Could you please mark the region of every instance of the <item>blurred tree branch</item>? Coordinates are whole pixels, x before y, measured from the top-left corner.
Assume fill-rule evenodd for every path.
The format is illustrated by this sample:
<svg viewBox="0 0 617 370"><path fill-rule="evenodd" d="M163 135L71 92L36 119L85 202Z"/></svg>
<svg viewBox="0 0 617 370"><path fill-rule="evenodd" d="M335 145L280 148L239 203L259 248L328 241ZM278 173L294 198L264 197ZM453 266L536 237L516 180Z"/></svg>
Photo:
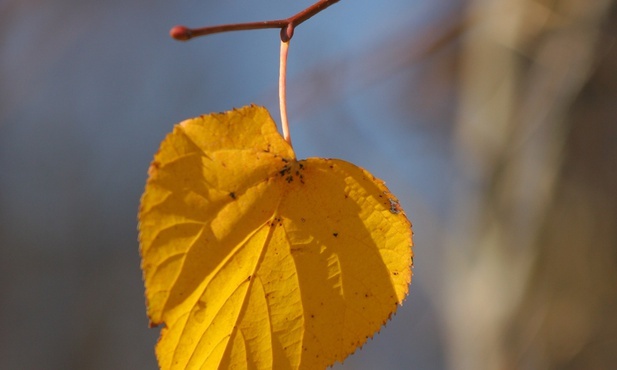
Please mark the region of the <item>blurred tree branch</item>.
<svg viewBox="0 0 617 370"><path fill-rule="evenodd" d="M580 187L575 198L564 174L572 167L572 144L579 138L570 136L577 120L571 114L594 70L601 31L612 2L574 0L554 2L523 0L492 2L472 0L470 12L482 14L483 22L469 34L463 53L460 113L456 140L467 178L458 190L458 212L452 220L450 249L457 252L450 259L447 297L452 367L461 369L530 368L553 368L576 362L581 349L589 343L591 328L587 326L591 301L583 289L561 293L550 281L582 281L590 278L582 274L603 261L592 259L581 259L581 252L614 247L614 242L607 239L602 243L588 232L601 224L581 224L575 208L582 207L591 210L597 189ZM561 265L544 257L557 252ZM593 362L581 362L578 368L597 368ZM551 346L571 349L568 354L552 350ZM593 284L572 284L578 286L593 290ZM578 158L588 163L600 158ZM604 197L615 197L611 192Z"/></svg>

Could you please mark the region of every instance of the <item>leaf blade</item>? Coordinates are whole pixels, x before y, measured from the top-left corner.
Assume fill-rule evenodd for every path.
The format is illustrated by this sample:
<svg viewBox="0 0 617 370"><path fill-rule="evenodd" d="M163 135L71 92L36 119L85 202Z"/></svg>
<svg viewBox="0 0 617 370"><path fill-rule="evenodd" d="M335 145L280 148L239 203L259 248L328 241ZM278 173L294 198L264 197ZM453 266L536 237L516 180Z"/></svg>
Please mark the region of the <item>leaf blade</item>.
<svg viewBox="0 0 617 370"><path fill-rule="evenodd" d="M320 368L344 359L378 330L406 296L411 278L411 226L396 199L381 182L361 168L341 160L313 158L297 161L291 148L278 133L265 108L251 106L223 114L204 116L180 123L164 141L151 166L139 213L140 245L149 318L154 325L165 324L156 352L161 368L243 367L262 369L273 368Z"/></svg>

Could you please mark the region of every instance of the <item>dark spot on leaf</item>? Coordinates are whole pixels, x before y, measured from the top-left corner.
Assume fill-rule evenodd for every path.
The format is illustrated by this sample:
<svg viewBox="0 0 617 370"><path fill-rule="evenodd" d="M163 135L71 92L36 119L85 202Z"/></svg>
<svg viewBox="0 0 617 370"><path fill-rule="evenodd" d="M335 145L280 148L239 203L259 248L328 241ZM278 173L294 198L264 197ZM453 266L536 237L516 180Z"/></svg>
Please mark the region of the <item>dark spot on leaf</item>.
<svg viewBox="0 0 617 370"><path fill-rule="evenodd" d="M333 235L334 237L338 237L338 233L334 232L336 233L333 233Z"/></svg>
<svg viewBox="0 0 617 370"><path fill-rule="evenodd" d="M394 270L393 275L397 276L398 274L399 273L395 271Z"/></svg>
<svg viewBox="0 0 617 370"><path fill-rule="evenodd" d="M247 281L250 281L252 276L250 274L247 279Z"/></svg>
<svg viewBox="0 0 617 370"><path fill-rule="evenodd" d="M293 181L293 176L288 176L286 179L287 182L290 183Z"/></svg>
<svg viewBox="0 0 617 370"><path fill-rule="evenodd" d="M299 219L302 220L300 221L304 223L306 220L303 218ZM412 257L412 259L413 259L413 258Z"/></svg>
<svg viewBox="0 0 617 370"><path fill-rule="evenodd" d="M283 169L279 171L279 174L282 176L289 175L291 171L289 167L290 166L287 166L283 167Z"/></svg>
<svg viewBox="0 0 617 370"><path fill-rule="evenodd" d="M229 195L231 198L235 200L236 198L235 192L230 192Z"/></svg>
<svg viewBox="0 0 617 370"><path fill-rule="evenodd" d="M392 198L388 198L388 199L390 203L390 212L394 214L399 214L402 210L399 204L396 200Z"/></svg>

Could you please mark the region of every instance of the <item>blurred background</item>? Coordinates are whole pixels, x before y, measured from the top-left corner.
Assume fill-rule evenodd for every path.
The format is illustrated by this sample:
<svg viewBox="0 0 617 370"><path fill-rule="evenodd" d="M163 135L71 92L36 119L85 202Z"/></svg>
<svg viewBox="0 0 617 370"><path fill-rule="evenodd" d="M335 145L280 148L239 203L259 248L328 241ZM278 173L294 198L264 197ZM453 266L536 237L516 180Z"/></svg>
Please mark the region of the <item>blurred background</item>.
<svg viewBox="0 0 617 370"><path fill-rule="evenodd" d="M337 157L360 165L385 180L408 214L415 231L415 270L409 298L385 328L337 369L613 369L617 361L617 7L612 0L355 0L340 2L298 28L290 47L288 97L291 132L298 157ZM190 117L254 103L267 106L277 122L278 30L227 33L180 44L167 36L171 25L195 26L284 18L312 4L313 0L142 1L6 0L0 2L0 331L0 369L156 369L153 349L160 330L147 328L137 240L136 215L149 164L159 144L175 123Z"/></svg>

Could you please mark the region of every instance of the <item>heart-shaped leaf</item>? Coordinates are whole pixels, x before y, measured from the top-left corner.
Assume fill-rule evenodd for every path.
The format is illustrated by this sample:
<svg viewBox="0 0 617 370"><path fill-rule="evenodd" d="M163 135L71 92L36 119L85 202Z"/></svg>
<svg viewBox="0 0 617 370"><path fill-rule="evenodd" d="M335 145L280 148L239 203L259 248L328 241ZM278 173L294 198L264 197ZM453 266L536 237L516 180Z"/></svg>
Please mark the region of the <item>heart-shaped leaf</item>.
<svg viewBox="0 0 617 370"><path fill-rule="evenodd" d="M397 200L380 181L363 169L342 160L314 158L297 160L291 147L280 135L265 108L251 106L229 112L198 117L179 123L163 142L152 163L139 214L141 252L148 310L152 325L165 324L156 351L162 369L207 369L224 368L253 369L319 369L343 360L377 331L389 318L406 296L411 278L412 251L411 226Z"/></svg>

